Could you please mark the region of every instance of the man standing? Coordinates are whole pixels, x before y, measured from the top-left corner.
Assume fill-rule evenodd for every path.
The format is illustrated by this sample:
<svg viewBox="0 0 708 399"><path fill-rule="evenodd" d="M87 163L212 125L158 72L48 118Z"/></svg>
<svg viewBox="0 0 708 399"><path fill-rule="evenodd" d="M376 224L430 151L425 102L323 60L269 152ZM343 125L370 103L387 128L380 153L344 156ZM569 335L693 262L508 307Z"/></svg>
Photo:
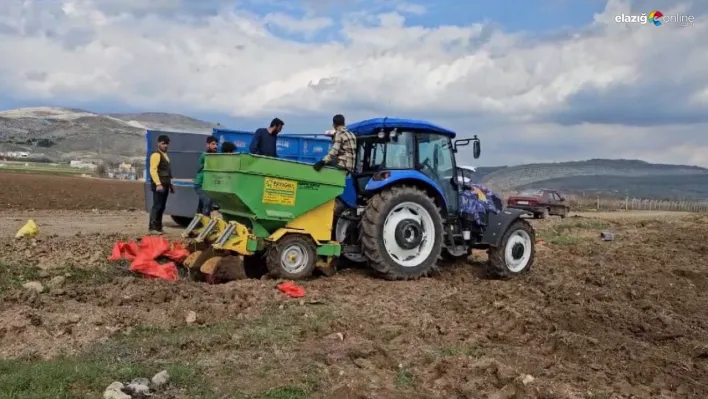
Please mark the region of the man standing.
<svg viewBox="0 0 708 399"><path fill-rule="evenodd" d="M328 154L318 162L313 165L313 168L319 172L326 164L332 164L337 167L344 169L351 173L354 171L356 144L356 137L346 129L345 120L344 115L338 114L333 117L333 125L334 131L333 144Z"/></svg>
<svg viewBox="0 0 708 399"><path fill-rule="evenodd" d="M274 118L271 122L269 128L261 128L257 129L250 145L250 153L253 154L273 157L277 157L276 150L277 134L281 132L284 125L284 122L278 118Z"/></svg>
<svg viewBox="0 0 708 399"><path fill-rule="evenodd" d="M149 234L156 235L163 235L162 220L166 205L168 196L168 190L174 193L174 187L172 184L172 174L170 161L167 152L170 140L168 136L164 135L160 135L157 140L157 144L158 150L152 153L149 160L149 171L151 179L151 186L153 197L153 202L150 214L149 225Z"/></svg>
<svg viewBox="0 0 708 399"><path fill-rule="evenodd" d="M208 153L216 153L217 147L217 140L213 135L206 138L206 151L202 153L199 159L199 166L197 174L194 180L195 188L199 201L197 213L207 216L211 214L213 203L211 199L202 191L203 179L203 172L205 160L205 155Z"/></svg>

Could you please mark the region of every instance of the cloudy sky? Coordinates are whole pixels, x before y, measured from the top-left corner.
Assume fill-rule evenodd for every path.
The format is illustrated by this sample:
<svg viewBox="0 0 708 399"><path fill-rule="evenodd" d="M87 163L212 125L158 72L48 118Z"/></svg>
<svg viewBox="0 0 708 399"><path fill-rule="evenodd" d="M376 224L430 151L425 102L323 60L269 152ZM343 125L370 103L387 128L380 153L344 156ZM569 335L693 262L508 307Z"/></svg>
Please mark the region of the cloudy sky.
<svg viewBox="0 0 708 399"><path fill-rule="evenodd" d="M320 133L329 127L333 113L344 113L350 122L377 115L428 119L457 131L460 136L480 135L484 151L477 165L497 165L595 158L637 158L655 162L708 165L708 1L656 0L469 0L465 2L449 0L402 1L386 0L5 0L0 2L0 109L44 105L76 107L102 112L156 111L181 113L243 129L259 128L276 115L285 120L287 133ZM616 23L615 16L648 13L657 9L665 15L693 16L693 26Z"/></svg>

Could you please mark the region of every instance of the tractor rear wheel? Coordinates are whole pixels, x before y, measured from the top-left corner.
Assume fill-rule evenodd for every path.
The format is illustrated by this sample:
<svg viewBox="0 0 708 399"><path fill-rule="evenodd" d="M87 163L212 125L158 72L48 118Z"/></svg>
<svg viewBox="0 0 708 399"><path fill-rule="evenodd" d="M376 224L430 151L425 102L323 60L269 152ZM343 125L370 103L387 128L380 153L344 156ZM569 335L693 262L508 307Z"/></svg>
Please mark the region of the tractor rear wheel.
<svg viewBox="0 0 708 399"><path fill-rule="evenodd" d="M535 232L530 223L522 219L518 219L506 230L498 247L491 247L488 251L488 256L487 271L490 276L500 278L506 278L523 274L529 271L534 263L535 255Z"/></svg>
<svg viewBox="0 0 708 399"><path fill-rule="evenodd" d="M361 221L361 241L365 256L373 269L389 280L401 280L416 279L430 274L434 269L441 252L443 236L442 218L433 200L422 191L412 187L400 186L387 189L375 195L368 203Z"/></svg>
<svg viewBox="0 0 708 399"><path fill-rule="evenodd" d="M266 264L269 274L274 277L292 280L297 280L309 277L313 272L317 261L316 248L311 239L307 236L296 234L288 234L272 245L267 255Z"/></svg>

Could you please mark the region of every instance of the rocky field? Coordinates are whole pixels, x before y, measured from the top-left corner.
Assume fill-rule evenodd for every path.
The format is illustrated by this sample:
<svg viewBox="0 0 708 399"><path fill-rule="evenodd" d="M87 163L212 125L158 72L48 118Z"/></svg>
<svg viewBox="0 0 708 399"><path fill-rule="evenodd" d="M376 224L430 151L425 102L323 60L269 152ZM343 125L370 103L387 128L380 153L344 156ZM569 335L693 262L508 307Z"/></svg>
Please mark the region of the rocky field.
<svg viewBox="0 0 708 399"><path fill-rule="evenodd" d="M485 253L475 253L468 261L444 268L439 275L413 282L386 282L354 268L302 283L306 297L292 300L278 291L274 280L247 280L212 286L190 281L170 282L146 279L128 272L126 263L106 261L115 241L140 237L147 223L140 184L80 178L0 174L1 233L0 278L0 398L97 398L112 381L126 381L168 370L170 381L154 392L153 398L696 398L708 398L708 244L704 238L708 217L675 213L574 215L564 220L533 221L539 238L536 263L530 275L508 281L488 280L481 274ZM14 240L14 232L32 217L42 231L35 240ZM600 241L598 235L607 230L615 232L615 241ZM173 226L168 233L176 237L180 231Z"/></svg>

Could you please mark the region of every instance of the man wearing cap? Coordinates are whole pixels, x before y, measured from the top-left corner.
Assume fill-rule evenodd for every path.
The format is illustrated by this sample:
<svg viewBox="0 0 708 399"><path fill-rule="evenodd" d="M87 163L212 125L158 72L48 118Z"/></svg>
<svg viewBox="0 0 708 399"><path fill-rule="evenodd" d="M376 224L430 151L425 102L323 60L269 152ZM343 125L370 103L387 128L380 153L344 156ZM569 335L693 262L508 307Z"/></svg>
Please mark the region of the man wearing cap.
<svg viewBox="0 0 708 399"><path fill-rule="evenodd" d="M174 187L172 183L172 176L170 160L167 154L170 138L166 135L160 135L157 140L157 150L151 154L149 161L149 172L151 179L151 185L153 201L149 221L149 234L156 235L163 235L162 219L166 206L169 191L174 193Z"/></svg>

